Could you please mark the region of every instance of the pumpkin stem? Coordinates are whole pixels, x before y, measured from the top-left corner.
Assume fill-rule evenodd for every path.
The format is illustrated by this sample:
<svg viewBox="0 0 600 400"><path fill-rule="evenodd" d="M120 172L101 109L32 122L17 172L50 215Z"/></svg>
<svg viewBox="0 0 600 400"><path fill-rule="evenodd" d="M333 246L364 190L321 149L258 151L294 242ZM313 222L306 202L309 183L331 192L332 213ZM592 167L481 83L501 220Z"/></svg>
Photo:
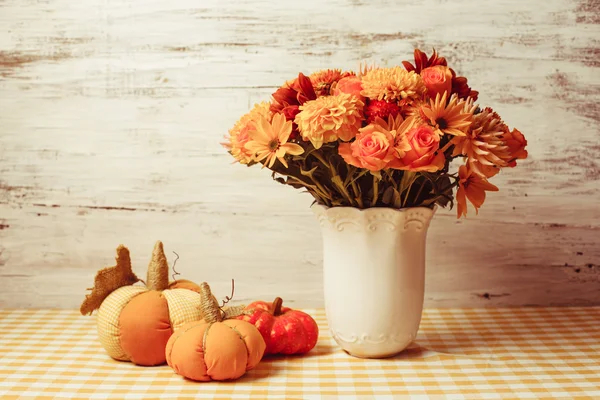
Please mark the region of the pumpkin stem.
<svg viewBox="0 0 600 400"><path fill-rule="evenodd" d="M278 297L276 297L271 306L271 312L274 316L278 316L282 314L281 310L283 301L282 298Z"/></svg>
<svg viewBox="0 0 600 400"><path fill-rule="evenodd" d="M155 245L150 263L148 267L147 278L147 287L151 290L163 291L168 288L169 282L169 268L166 257L164 253L163 244L161 241L157 241Z"/></svg>
<svg viewBox="0 0 600 400"><path fill-rule="evenodd" d="M250 314L243 305L223 309L219 306L218 301L212 293L209 285L204 281L200 286L201 305L200 307L203 318L208 323L222 322L223 320L235 318L241 315Z"/></svg>
<svg viewBox="0 0 600 400"><path fill-rule="evenodd" d="M217 299L212 294L210 287L206 282L200 284L201 308L202 315L204 319L207 323L211 323L220 322L223 320L223 315L218 303Z"/></svg>

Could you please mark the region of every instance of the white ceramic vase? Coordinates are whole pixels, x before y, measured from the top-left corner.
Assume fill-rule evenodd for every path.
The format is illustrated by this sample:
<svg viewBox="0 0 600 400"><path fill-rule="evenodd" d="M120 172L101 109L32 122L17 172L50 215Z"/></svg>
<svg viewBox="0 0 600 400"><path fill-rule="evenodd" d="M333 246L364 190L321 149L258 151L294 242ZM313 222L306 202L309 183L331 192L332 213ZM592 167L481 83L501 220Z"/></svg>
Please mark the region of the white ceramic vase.
<svg viewBox="0 0 600 400"><path fill-rule="evenodd" d="M367 358L381 358L393 356L405 349L416 337L422 314L424 295L426 235L435 210L423 207L401 209L373 208L362 210L350 207L337 207L329 208L316 204L312 208L322 228L323 252L324 299L327 318L333 338L347 352L353 356Z"/></svg>

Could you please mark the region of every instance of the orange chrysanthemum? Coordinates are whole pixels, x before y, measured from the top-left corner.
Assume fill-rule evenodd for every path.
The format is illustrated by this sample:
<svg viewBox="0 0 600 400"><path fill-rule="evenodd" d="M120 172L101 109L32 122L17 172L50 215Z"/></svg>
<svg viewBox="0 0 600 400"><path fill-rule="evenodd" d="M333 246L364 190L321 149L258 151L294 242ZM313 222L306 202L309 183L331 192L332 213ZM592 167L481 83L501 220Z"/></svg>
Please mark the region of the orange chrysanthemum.
<svg viewBox="0 0 600 400"><path fill-rule="evenodd" d="M490 183L483 177L474 172L474 171L463 165L459 167L459 185L456 196L457 204L457 218L467 215L467 207L466 200L468 199L475 208L477 214L479 209L484 202L486 197L486 191L498 191L498 188L494 185Z"/></svg>
<svg viewBox="0 0 600 400"><path fill-rule="evenodd" d="M277 158L287 169L288 167L287 161L284 158L286 154L297 155L303 154L304 150L300 145L293 143L287 143L292 130L292 122L286 120L285 116L281 114L274 114L271 124L266 118L261 117L255 125L255 129L249 131L250 140L246 143L245 147L253 156L254 161L259 162L264 160L263 167L272 168Z"/></svg>
<svg viewBox="0 0 600 400"><path fill-rule="evenodd" d="M318 71L310 75L309 78L313 86L315 92L317 96L325 96L330 94L332 86L341 79L352 74L348 72L343 72L339 69L329 69Z"/></svg>
<svg viewBox="0 0 600 400"><path fill-rule="evenodd" d="M252 160L253 156L251 152L244 147L250 138L248 134L249 131L255 128L257 121L263 116L267 121L271 120L272 114L269 110L270 104L267 102L262 102L255 105L253 109L243 116L236 123L233 128L229 130L229 135L225 137L226 141L222 145L230 151L235 160L243 164L247 164Z"/></svg>
<svg viewBox="0 0 600 400"><path fill-rule="evenodd" d="M294 122L297 124L303 139L311 142L316 149L320 148L324 143L332 142L340 139L344 141L348 141L355 137L362 124L364 103L358 97L348 94L342 93L338 95L326 96L319 97L316 100L308 101L299 107L300 113L296 115Z"/></svg>
<svg viewBox="0 0 600 400"><path fill-rule="evenodd" d="M392 101L396 101L403 100L407 103L420 98L426 93L426 88L420 76L413 71L410 72L400 67L396 66L391 68L379 68L368 71L362 78L362 85L363 89L361 94L372 99Z"/></svg>
<svg viewBox="0 0 600 400"><path fill-rule="evenodd" d="M465 105L466 103L464 100L460 100L456 95L452 95L449 102L447 102L447 91L443 96L437 95L435 100L431 99L429 105L421 108L421 113L425 120L437 130L440 135L447 134L458 136L465 136L470 125L473 115Z"/></svg>
<svg viewBox="0 0 600 400"><path fill-rule="evenodd" d="M481 166L496 167L503 167L507 166L506 160L511 158L509 148L504 144L503 136L509 129L491 108L485 108L483 111L473 116L472 122L466 136L454 137L451 142L455 146L452 156L457 156L462 155L467 157L467 163L472 171L482 176L488 177L497 173L497 170L488 168L483 169Z"/></svg>

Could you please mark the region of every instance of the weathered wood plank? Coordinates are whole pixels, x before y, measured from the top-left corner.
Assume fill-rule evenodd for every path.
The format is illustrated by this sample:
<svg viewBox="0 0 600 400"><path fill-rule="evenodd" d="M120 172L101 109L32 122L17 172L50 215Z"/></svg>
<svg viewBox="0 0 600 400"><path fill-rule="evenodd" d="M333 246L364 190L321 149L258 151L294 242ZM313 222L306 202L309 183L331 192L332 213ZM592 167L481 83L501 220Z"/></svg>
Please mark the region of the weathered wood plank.
<svg viewBox="0 0 600 400"><path fill-rule="evenodd" d="M113 262L115 247L122 242L131 249L134 270L143 277L155 239L164 240L170 261L174 260L173 250L181 256L176 268L185 278L210 282L217 293L229 294L230 279L236 279L236 301L245 301L282 295L293 304L306 307L322 306L321 262L322 256L319 226L307 207L297 218L287 218L274 209L273 215L237 214L205 211L202 206L194 206L185 212L95 209L75 207L46 207L24 206L19 209L0 204L0 215L11 213L14 217L6 220L3 235L10 232L13 239L0 245L0 305L27 306L75 307L91 284L96 270ZM432 224L428 241L427 306L441 306L546 304L557 305L572 304L583 305L597 302L600 282L600 227L573 227L549 224L509 223L475 220L460 223L441 212Z"/></svg>
<svg viewBox="0 0 600 400"><path fill-rule="evenodd" d="M427 304L436 306L546 304L600 304L597 266L600 262L600 51L600 7L597 1L521 1L427 0L422 2L356 1L253 2L170 0L80 1L49 0L0 2L0 185L0 306L76 306L95 269L111 262L113 247L122 242L131 246L141 272L154 240L161 237L168 247L182 254L181 266L193 279L213 281L219 292L228 293L228 280L235 276L240 300L284 294L301 306L321 306L319 231L308 209L310 198L271 182L266 171L235 166L219 144L222 136L253 103L265 99L281 83L298 73L330 67L355 68L363 58L389 66L409 57L414 46L435 47L481 93L480 104L493 106L511 126L519 127L528 137L530 158L495 179L502 192L491 194L479 215L457 225L451 212L441 211L431 230ZM299 243L288 239L287 232L307 238ZM209 269L190 269L205 262Z"/></svg>

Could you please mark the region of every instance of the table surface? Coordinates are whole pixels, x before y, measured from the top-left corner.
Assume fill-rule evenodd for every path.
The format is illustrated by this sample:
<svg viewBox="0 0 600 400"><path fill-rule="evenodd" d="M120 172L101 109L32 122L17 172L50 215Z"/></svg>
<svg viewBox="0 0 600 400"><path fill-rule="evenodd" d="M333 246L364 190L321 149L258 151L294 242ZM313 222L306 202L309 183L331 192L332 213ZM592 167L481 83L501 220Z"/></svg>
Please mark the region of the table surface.
<svg viewBox="0 0 600 400"><path fill-rule="evenodd" d="M343 352L334 342L329 332L323 310L307 310L318 322L321 332L317 346L308 355L289 357L267 357L254 369L237 381L199 383L188 381L174 374L168 366L142 367L109 359L97 340L94 317L84 317L72 310L0 310L0 398L161 398L327 398L342 397L483 399L488 398L600 398L600 307L572 308L425 309L418 337L408 350L392 359L370 360L354 358Z"/></svg>

